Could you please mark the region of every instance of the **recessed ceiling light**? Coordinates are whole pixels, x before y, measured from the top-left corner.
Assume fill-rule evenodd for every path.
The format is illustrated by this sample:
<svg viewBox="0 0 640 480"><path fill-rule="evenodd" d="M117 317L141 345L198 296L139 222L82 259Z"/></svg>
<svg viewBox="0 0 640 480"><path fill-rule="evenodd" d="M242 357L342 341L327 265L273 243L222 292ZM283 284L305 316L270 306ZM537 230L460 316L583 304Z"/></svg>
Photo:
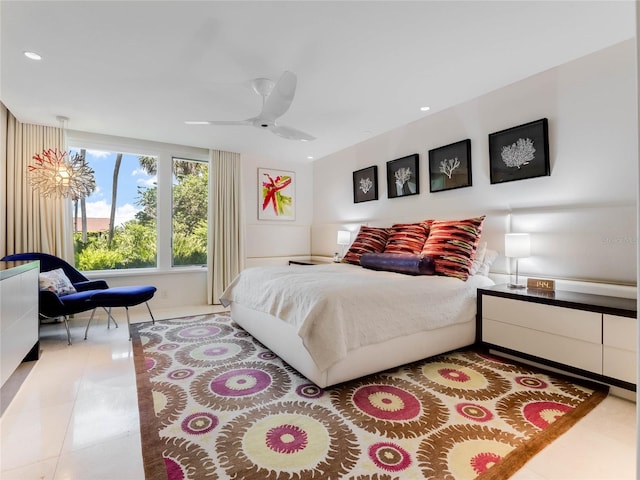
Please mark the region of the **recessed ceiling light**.
<svg viewBox="0 0 640 480"><path fill-rule="evenodd" d="M307 156L307 159L311 160L315 158L312 156Z"/></svg>
<svg viewBox="0 0 640 480"><path fill-rule="evenodd" d="M210 123L207 121L185 121L184 123L187 125L207 125Z"/></svg>
<svg viewBox="0 0 640 480"><path fill-rule="evenodd" d="M422 111L426 111L425 112L430 110L430 107L428 106L422 106L424 107L420 107L421 112Z"/></svg>
<svg viewBox="0 0 640 480"><path fill-rule="evenodd" d="M24 54L27 58L34 60L40 60L43 58L38 53L30 51L25 51Z"/></svg>

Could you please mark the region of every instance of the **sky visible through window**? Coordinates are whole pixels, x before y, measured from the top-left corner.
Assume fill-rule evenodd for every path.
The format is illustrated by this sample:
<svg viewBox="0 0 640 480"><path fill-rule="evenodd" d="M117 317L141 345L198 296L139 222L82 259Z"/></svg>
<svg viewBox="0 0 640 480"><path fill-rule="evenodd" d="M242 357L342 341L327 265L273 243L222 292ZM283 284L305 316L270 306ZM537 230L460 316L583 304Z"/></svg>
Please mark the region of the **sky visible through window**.
<svg viewBox="0 0 640 480"><path fill-rule="evenodd" d="M138 154L123 153L118 179L118 189L116 203L115 225L120 225L132 219L141 208L136 205L138 186L149 187L153 186L156 181L156 176L148 175L140 166ZM114 168L117 152L110 152L86 149L85 160L94 171L97 188L90 196L86 197L86 209L88 218L109 218L110 214L112 194L112 188ZM80 152L80 148L70 148L72 155Z"/></svg>

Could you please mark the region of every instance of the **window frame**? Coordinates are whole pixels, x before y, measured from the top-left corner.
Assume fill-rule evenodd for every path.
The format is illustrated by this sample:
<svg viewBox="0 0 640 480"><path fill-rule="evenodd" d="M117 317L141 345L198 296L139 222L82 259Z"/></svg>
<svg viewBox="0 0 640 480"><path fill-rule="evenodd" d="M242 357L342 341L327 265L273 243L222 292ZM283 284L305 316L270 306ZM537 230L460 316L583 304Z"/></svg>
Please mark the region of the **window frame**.
<svg viewBox="0 0 640 480"><path fill-rule="evenodd" d="M171 180L171 189L170 193L171 199L171 211L170 228L171 232L170 239L171 241L170 246L171 252L170 261L172 269L178 269L182 270L190 268L198 268L207 267L208 262L206 260L204 264L182 265L174 265L174 255L173 246L174 234L173 223L174 199L173 166L175 161L183 161L206 164L209 170L210 166L209 161L198 160L198 159L187 158L183 156L173 156L171 160L171 171L172 175ZM207 188L209 185L210 178L207 178ZM207 210L207 225L209 220L208 213L208 207ZM209 234L207 231L207 238Z"/></svg>
<svg viewBox="0 0 640 480"><path fill-rule="evenodd" d="M118 276L137 275L151 273L184 272L191 269L201 271L206 265L172 267L173 254L172 243L172 204L173 158L180 158L204 162L210 164L208 149L119 137L75 131L67 131L67 148L83 148L90 150L113 151L148 155L158 157L157 176L158 189L157 196L157 207L158 211L157 226L157 266L153 268L139 268L108 270L82 271L83 273L100 272L102 276L108 272L108 276ZM70 229L69 234L71 243L73 243L71 220L69 224Z"/></svg>

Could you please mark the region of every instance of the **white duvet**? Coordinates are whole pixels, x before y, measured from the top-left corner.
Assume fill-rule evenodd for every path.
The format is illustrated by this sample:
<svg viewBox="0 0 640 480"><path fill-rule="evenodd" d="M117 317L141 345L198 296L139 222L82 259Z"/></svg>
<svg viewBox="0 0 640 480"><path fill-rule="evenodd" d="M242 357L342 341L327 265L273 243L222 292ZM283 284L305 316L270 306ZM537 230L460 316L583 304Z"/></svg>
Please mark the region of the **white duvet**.
<svg viewBox="0 0 640 480"><path fill-rule="evenodd" d="M382 342L393 338L475 319L477 288L492 285L492 280L484 276L472 276L465 282L455 278L439 276L414 276L382 271L375 271L348 264L328 264L313 266L260 267L245 269L222 294L221 303L226 307L233 303L277 317L294 326L318 368L323 370L345 357L349 351L362 346Z"/></svg>

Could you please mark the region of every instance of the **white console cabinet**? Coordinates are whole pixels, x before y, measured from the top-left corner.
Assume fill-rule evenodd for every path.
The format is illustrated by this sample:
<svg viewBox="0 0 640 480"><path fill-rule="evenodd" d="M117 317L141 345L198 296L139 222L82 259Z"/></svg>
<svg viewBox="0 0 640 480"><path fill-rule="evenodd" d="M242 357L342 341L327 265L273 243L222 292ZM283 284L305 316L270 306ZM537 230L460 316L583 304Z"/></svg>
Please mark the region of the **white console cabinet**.
<svg viewBox="0 0 640 480"><path fill-rule="evenodd" d="M544 292L510 289L504 285L478 290L477 342L484 347L517 356L632 390L636 389L637 361L636 341L637 337L636 301L629 299L564 291Z"/></svg>
<svg viewBox="0 0 640 480"><path fill-rule="evenodd" d="M23 360L36 360L39 355L38 285L39 262L0 262L0 386L3 385Z"/></svg>

